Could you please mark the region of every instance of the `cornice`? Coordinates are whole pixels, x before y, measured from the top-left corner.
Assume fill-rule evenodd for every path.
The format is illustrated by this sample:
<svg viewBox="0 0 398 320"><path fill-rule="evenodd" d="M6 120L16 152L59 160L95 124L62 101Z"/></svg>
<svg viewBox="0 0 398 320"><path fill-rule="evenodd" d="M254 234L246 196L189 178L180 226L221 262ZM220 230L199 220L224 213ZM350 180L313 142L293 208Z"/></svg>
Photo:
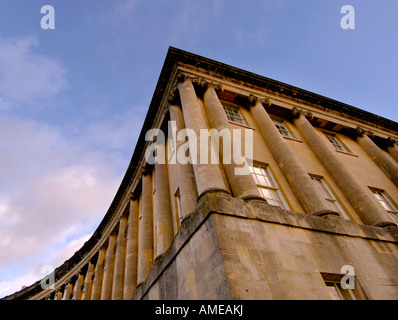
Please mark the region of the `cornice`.
<svg viewBox="0 0 398 320"><path fill-rule="evenodd" d="M181 66L189 66L194 69L208 74L210 76L217 76L232 82L239 83L249 88L261 90L263 92L271 92L276 95L286 97L298 103L308 104L322 111L326 110L349 116L361 121L364 121L371 125L393 131L398 133L398 123L393 121L344 103L323 96L285 83L262 76L210 59L200 56L178 49L170 47L168 56Z"/></svg>

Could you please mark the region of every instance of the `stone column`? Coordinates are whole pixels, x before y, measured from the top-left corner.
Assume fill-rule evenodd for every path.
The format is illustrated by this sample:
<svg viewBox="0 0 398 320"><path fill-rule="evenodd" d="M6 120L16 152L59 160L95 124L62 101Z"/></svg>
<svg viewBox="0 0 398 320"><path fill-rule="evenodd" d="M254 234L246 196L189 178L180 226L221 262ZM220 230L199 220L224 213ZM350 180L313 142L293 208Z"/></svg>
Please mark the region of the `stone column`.
<svg viewBox="0 0 398 320"><path fill-rule="evenodd" d="M173 225L171 207L169 185L169 180L167 164L154 163L154 183L155 187L153 212L156 244L155 245L156 250L155 255L155 259L164 254L171 244L174 238L173 229ZM164 146L159 146L160 148L164 148Z"/></svg>
<svg viewBox="0 0 398 320"><path fill-rule="evenodd" d="M63 300L63 291L60 290L62 289L58 290L56 296L55 300Z"/></svg>
<svg viewBox="0 0 398 320"><path fill-rule="evenodd" d="M100 300L101 296L102 283L103 279L103 274L104 262L106 251L106 247L104 246L102 247L101 247L98 253L98 257L95 269L95 273L94 275L95 279L93 284L93 288L91 296L91 300Z"/></svg>
<svg viewBox="0 0 398 320"><path fill-rule="evenodd" d="M386 174L395 185L398 186L398 166L396 162L387 155L383 153L383 151L372 141L365 130L359 127L357 129L357 139L356 139L358 143L374 161Z"/></svg>
<svg viewBox="0 0 398 320"><path fill-rule="evenodd" d="M390 226L395 225L393 220L377 202L370 193L355 177L351 172L338 157L334 151L327 142L323 140L300 110L295 110L296 116L294 123L312 150L320 161L330 174L347 199L358 213L365 224L376 226Z"/></svg>
<svg viewBox="0 0 398 320"><path fill-rule="evenodd" d="M141 215L139 219L138 240L138 258L137 281L137 286L143 283L146 279L153 265L153 214L152 191L152 182L151 173L144 171L142 178L142 208Z"/></svg>
<svg viewBox="0 0 398 320"><path fill-rule="evenodd" d="M137 268L138 246L138 215L139 205L137 196L133 196L130 201L130 205L128 221L127 233L126 256L125 280L124 285L124 293L123 300L131 300L134 296L137 285Z"/></svg>
<svg viewBox="0 0 398 320"><path fill-rule="evenodd" d="M82 292L81 290L83 282L83 274L80 272L77 277L76 281L74 285L73 293L74 297L74 300L81 300Z"/></svg>
<svg viewBox="0 0 398 320"><path fill-rule="evenodd" d="M109 237L104 268L104 273L101 294L101 300L110 300L112 295L112 286L114 269L115 259L115 251L116 239L116 235L112 233Z"/></svg>
<svg viewBox="0 0 398 320"><path fill-rule="evenodd" d="M90 261L88 264L88 268L85 276L84 287L84 291L82 295L82 300L90 300L92 289L93 283L92 278L94 271L94 264Z"/></svg>
<svg viewBox="0 0 398 320"><path fill-rule="evenodd" d="M220 191L230 194L223 180L219 165L210 163L206 164L201 163L200 158L200 147L201 143L200 138L200 129L207 129L206 123L201 110L191 79L183 75L180 75L178 87L180 96L185 123L188 129L190 129L194 131L196 135L196 141L189 140L190 152L191 158L193 162L193 167L195 176L195 180L199 197L207 192L214 191ZM209 138L208 143L208 155L210 155L210 148L211 144Z"/></svg>
<svg viewBox="0 0 398 320"><path fill-rule="evenodd" d="M73 291L73 286L71 282L72 281L68 281L65 286L62 300L69 300L71 299L72 289Z"/></svg>
<svg viewBox="0 0 398 320"><path fill-rule="evenodd" d="M264 199L262 198L250 172L246 175L236 175L236 170L243 165L238 165L234 162L235 158L233 154L237 154L241 157L241 150L238 151L234 150L232 131L226 114L216 92L214 84L207 84L207 88L204 94L204 103L207 111L207 115L209 119L211 126L219 132L224 131L229 133L231 144L224 150L224 146L226 146L224 139L220 139L219 147L220 151L220 157L230 185L233 195L238 198L248 199L251 198ZM223 155L224 151L229 152L231 163L226 163L225 159L227 155Z"/></svg>
<svg viewBox="0 0 398 320"><path fill-rule="evenodd" d="M119 223L119 229L118 234L116 255L113 279L112 292L112 300L123 300L124 279L125 269L126 247L126 227L127 219L125 216L121 216Z"/></svg>
<svg viewBox="0 0 398 320"><path fill-rule="evenodd" d="M264 108L262 101L252 95L249 99L253 102L250 110L254 120L255 120L268 147L295 195L303 209L307 214L322 215L339 215L330 208L328 203L320 193L308 174L276 127L274 123ZM263 102L269 103L268 100Z"/></svg>
<svg viewBox="0 0 398 320"><path fill-rule="evenodd" d="M388 141L388 147L387 149L390 155L398 162L398 151L397 140L396 142L393 138L389 138Z"/></svg>
<svg viewBox="0 0 398 320"><path fill-rule="evenodd" d="M193 168L191 163L183 164L176 159L176 166L178 175L178 179L180 194L180 198L181 208L180 217L182 221L185 217L185 216L192 212L196 209L198 195ZM185 123L182 111L180 107L175 105L170 105L169 108L170 117L171 121L175 121L176 125L176 133L180 132L180 130L185 129ZM186 142L183 141L176 141L176 153L182 144Z"/></svg>

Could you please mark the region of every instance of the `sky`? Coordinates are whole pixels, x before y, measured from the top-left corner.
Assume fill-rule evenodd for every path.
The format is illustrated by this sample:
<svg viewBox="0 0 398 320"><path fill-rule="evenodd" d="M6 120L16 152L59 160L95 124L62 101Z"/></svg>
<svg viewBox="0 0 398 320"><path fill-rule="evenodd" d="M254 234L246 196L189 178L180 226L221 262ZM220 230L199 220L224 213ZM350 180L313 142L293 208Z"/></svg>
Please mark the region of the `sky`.
<svg viewBox="0 0 398 320"><path fill-rule="evenodd" d="M94 232L108 209L128 166L169 47L175 47L334 99L398 122L398 19L398 0L249 0L85 0L0 0L0 297L10 294L43 278L42 267L49 265L55 268L71 257ZM343 5L351 5L355 10L355 29L343 29L340 24L346 12L340 13ZM54 29L43 29L40 22L45 15L40 9L46 4L54 8Z"/></svg>

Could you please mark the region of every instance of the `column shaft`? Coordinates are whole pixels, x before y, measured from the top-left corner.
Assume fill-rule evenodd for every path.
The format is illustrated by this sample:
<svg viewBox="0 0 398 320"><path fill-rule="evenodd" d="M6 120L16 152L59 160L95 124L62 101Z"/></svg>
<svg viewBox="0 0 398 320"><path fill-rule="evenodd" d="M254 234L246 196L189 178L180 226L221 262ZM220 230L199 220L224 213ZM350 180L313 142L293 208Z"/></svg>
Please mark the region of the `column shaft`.
<svg viewBox="0 0 398 320"><path fill-rule="evenodd" d="M318 190L308 174L277 129L274 123L266 111L261 101L256 101L254 107L251 107L251 113L259 128L261 133L273 156L289 184L292 190L305 212L309 214L321 215L328 214L335 214Z"/></svg>
<svg viewBox="0 0 398 320"><path fill-rule="evenodd" d="M118 235L116 255L112 289L112 300L122 300L123 298L124 281L126 252L126 236L125 238L126 231L126 227L127 219L125 216L121 216L119 223L119 230Z"/></svg>
<svg viewBox="0 0 398 320"><path fill-rule="evenodd" d="M232 133L229 122L223 107L213 86L210 84L204 94L204 101L210 123L213 128L217 129L218 132L224 131L228 132L231 138L229 147L225 140L220 138L220 155L224 169L226 173L233 195L238 198L262 198L250 172L246 175L235 175L237 169L243 165L236 165L234 154L241 156L241 150L232 150L236 145L233 144ZM231 162L225 161L226 156L230 156ZM224 155L224 151L230 153L228 155Z"/></svg>
<svg viewBox="0 0 398 320"><path fill-rule="evenodd" d="M114 269L115 259L115 252L116 238L115 234L111 234L108 240L108 244L106 254L105 267L102 286L101 295L101 300L110 300L112 295L112 286Z"/></svg>
<svg viewBox="0 0 398 320"><path fill-rule="evenodd" d="M131 300L134 296L137 284L137 274L138 240L138 213L139 207L138 198L130 201L130 208L129 213L127 234L126 255L125 281L124 284L124 293L123 300Z"/></svg>
<svg viewBox="0 0 398 320"><path fill-rule="evenodd" d="M93 284L93 288L91 296L91 300L100 300L101 296L102 283L103 279L103 275L104 261L106 253L106 247L102 246L104 247L101 247L98 253L98 257L95 269L95 276L94 274L95 279Z"/></svg>
<svg viewBox="0 0 398 320"><path fill-rule="evenodd" d="M145 281L153 265L153 215L152 192L152 182L151 175L152 174L148 173L142 176L142 209L141 216L139 220L138 241L138 259L137 282L137 286Z"/></svg>
<svg viewBox="0 0 398 320"><path fill-rule="evenodd" d="M154 222L156 234L155 236L156 242L155 249L156 247L155 259L166 252L166 251L170 246L174 238L170 196L168 171L167 164L163 164L155 163L154 174L155 183L154 204Z"/></svg>
<svg viewBox="0 0 398 320"><path fill-rule="evenodd" d="M73 295L74 293L74 300L81 300L82 294L81 287L82 289L83 279L83 274L81 273L79 273L75 283L74 286Z"/></svg>
<svg viewBox="0 0 398 320"><path fill-rule="evenodd" d="M398 166L395 161L385 154L383 152L370 138L366 133L365 133L357 137L357 141L360 145L375 162L387 175L398 188Z"/></svg>
<svg viewBox="0 0 398 320"><path fill-rule="evenodd" d="M203 117L200 106L198 102L195 90L192 83L189 79L184 79L186 80L178 85L179 92L182 105L184 119L187 128L193 130L196 134L196 141L189 140L190 152L193 163L193 166L197 188L199 196L209 191L215 190L222 191L229 193L223 180L219 165L210 163L206 164L200 162L200 152L206 152L209 156L211 152L211 144L209 138L208 145L208 150L201 150L200 129L207 129L206 123Z"/></svg>
<svg viewBox="0 0 398 320"><path fill-rule="evenodd" d="M84 286L84 291L82 295L82 300L90 300L92 289L93 283L92 278L94 271L94 265L90 260L88 267L85 277Z"/></svg>
<svg viewBox="0 0 398 320"><path fill-rule="evenodd" d="M59 290L57 293L56 299L54 300L64 300L62 299L63 297L63 291Z"/></svg>
<svg viewBox="0 0 398 320"><path fill-rule="evenodd" d="M72 289L73 291L73 286L71 282L68 282L65 286L65 287L62 300L69 300L71 299Z"/></svg>
<svg viewBox="0 0 398 320"><path fill-rule="evenodd" d="M398 147L396 142L392 142L391 140L391 142L387 149L389 153L395 160L396 161L398 162Z"/></svg>
<svg viewBox="0 0 398 320"><path fill-rule="evenodd" d="M180 163L177 158L176 165L177 171L179 188L180 194L181 212L179 212L181 221L187 215L195 210L197 203L198 195L193 168L191 163L184 164ZM176 133L180 132L180 130L185 129L185 122L183 116L182 109L178 106L172 105L169 106L170 120L176 122ZM182 141L176 141L176 152L179 148L184 142Z"/></svg>
<svg viewBox="0 0 398 320"><path fill-rule="evenodd" d="M347 199L358 213L365 224L377 226L386 226L395 225L394 223L387 213L376 201L366 189L358 181L351 172L337 156L335 152L320 136L306 118L305 116L299 115L294 121L296 126L319 160L328 171Z"/></svg>

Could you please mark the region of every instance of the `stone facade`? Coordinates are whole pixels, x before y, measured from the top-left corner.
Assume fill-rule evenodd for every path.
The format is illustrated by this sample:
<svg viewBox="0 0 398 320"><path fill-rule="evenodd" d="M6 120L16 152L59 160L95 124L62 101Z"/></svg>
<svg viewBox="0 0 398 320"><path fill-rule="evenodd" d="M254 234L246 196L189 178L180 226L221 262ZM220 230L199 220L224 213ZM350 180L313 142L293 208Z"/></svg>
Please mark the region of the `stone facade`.
<svg viewBox="0 0 398 320"><path fill-rule="evenodd" d="M398 299L398 188L397 123L330 99L196 55L176 49L170 48L129 167L106 215L92 236L75 255L54 271L54 288L43 288L41 281L3 299L58 300L207 299ZM250 174L237 174L243 165L224 161L231 155L224 148L228 140L221 139L218 153L221 163L203 163L203 153L194 153L195 147L213 143L211 139L201 140L199 132L212 129L230 134L238 130L240 154L249 147L248 132L253 139L253 164L249 160ZM161 129L169 138L164 146L157 144L156 154L165 154L165 163L149 163L145 155L155 140L145 139L149 129ZM188 141L169 136L170 120L175 126L175 134L191 130ZM183 153L191 162L172 161ZM204 158L211 159L215 149L208 148Z"/></svg>

